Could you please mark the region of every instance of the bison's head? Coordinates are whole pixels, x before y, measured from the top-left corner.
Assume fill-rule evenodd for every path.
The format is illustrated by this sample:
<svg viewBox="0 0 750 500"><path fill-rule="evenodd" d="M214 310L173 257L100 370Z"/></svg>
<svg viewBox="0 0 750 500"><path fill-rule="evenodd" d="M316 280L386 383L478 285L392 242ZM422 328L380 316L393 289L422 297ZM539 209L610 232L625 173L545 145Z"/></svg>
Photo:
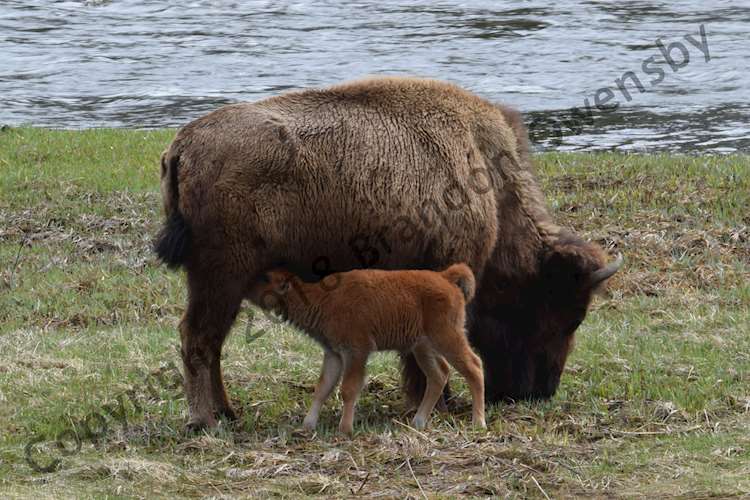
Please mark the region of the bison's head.
<svg viewBox="0 0 750 500"><path fill-rule="evenodd" d="M611 264L606 264L606 254L597 246L572 236L560 239L551 244L541 253L538 272L526 280L512 280L489 268L481 285L488 288L480 292L471 327L472 341L487 361L485 385L488 401L525 398L549 398L555 393L568 355L573 345L574 333L585 317L593 294L618 270L622 263L621 255Z"/></svg>

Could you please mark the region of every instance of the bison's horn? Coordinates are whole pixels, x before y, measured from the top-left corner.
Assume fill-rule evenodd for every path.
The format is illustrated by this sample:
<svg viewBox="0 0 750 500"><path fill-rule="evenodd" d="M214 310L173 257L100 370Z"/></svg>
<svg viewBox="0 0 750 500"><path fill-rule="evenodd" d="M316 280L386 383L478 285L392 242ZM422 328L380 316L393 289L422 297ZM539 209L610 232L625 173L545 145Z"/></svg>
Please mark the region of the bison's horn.
<svg viewBox="0 0 750 500"><path fill-rule="evenodd" d="M590 277L590 282L591 286L595 286L601 283L612 276L619 270L623 263L623 257L621 253L619 253L615 260L609 264L604 267L593 272Z"/></svg>

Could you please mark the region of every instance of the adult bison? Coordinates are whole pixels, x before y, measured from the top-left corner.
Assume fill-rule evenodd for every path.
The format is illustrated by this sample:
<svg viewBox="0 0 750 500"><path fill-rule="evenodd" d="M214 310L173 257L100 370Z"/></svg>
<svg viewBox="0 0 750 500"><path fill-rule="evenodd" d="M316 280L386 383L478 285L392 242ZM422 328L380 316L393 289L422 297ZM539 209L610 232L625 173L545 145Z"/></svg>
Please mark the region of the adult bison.
<svg viewBox="0 0 750 500"><path fill-rule="evenodd" d="M423 79L375 78L319 89L292 92L257 102L225 106L183 127L162 157L161 186L167 221L155 244L159 257L172 267L183 266L187 270L188 305L180 324L186 393L190 411L189 427L214 426L217 415L235 417L225 392L220 363L221 348L251 282L261 272L279 263L317 273L362 267L442 269L453 262L466 262L477 276L478 290L470 312L470 339L484 360L487 399L549 397L555 392L576 330L586 313L594 289L617 271L621 261L606 265L604 251L552 223L529 162L527 135L519 115L447 83ZM425 380L412 357L403 360L407 394L419 402Z"/></svg>

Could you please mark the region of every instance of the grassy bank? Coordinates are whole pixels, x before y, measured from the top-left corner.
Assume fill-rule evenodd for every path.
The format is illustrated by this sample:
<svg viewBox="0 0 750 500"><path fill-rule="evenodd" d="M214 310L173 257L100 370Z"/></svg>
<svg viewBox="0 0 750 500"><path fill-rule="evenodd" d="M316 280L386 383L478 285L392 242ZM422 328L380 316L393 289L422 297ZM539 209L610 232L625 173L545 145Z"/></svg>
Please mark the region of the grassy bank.
<svg viewBox="0 0 750 500"><path fill-rule="evenodd" d="M576 346L556 397L550 402L505 404L488 409L488 432L473 432L468 426L467 388L454 375L453 384L463 401L453 414L440 414L424 434L409 430L398 388L397 362L390 354L374 358L358 414L359 432L352 441L335 435L339 401L331 401L321 416L322 429L314 439L295 432L309 402L322 354L301 335L242 312L226 347L224 365L230 396L241 413L241 422L201 436L184 436L186 404L179 390L157 380L159 372L171 377L170 362L178 362L176 324L185 299L181 276L156 265L148 245L159 224L158 157L174 132L106 131L70 132L12 128L0 134L0 496L201 496L285 494L455 496L459 494L538 496L550 495L661 496L750 495L750 157L629 156L618 154L542 154L537 159L540 177L557 221L626 255L626 265L579 329ZM36 472L26 460L26 454L41 467L62 459L54 472ZM52 444L58 434L66 449ZM73 431L83 439L77 451Z"/></svg>

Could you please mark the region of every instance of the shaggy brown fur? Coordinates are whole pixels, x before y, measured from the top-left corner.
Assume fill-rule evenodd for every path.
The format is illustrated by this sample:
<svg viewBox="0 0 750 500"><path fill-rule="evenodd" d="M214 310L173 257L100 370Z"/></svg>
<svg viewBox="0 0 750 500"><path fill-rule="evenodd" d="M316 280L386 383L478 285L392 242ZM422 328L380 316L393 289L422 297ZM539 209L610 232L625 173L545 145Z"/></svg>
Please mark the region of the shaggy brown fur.
<svg viewBox="0 0 750 500"><path fill-rule="evenodd" d="M475 282L472 271L465 264L456 264L440 273L422 270L403 271L361 270L332 274L320 283L305 283L290 272L280 269L268 272L250 287L247 297L263 308L274 310L320 343L325 351L324 362L311 407L304 421L304 427L310 431L316 427L320 410L343 374L341 392L344 405L339 427L342 432L351 433L353 428L354 406L364 382L367 358L374 351L395 350L413 355L426 378L426 390L412 424L418 429L423 429L447 382L450 364L466 379L473 397L473 421L475 425L485 428L482 361L471 349L465 334L465 305L474 295Z"/></svg>
<svg viewBox="0 0 750 500"><path fill-rule="evenodd" d="M585 314L594 287L590 274L606 265L604 252L558 227L551 220L529 162L526 134L519 114L490 103L449 83L407 78L375 78L317 90L292 92L253 103L225 106L181 128L162 160L162 186L167 222L157 241L157 252L169 265L186 267L189 293L188 306L180 325L191 425L215 425L214 412L233 417L224 389L220 365L221 346L239 308L247 284L276 264L318 275L364 267L441 269L453 262L467 262L480 284L469 315L470 339L484 360L486 395L491 402L506 397L548 397L555 392L575 330ZM421 400L425 381L413 356L406 355L404 369L407 390L414 400Z"/></svg>

